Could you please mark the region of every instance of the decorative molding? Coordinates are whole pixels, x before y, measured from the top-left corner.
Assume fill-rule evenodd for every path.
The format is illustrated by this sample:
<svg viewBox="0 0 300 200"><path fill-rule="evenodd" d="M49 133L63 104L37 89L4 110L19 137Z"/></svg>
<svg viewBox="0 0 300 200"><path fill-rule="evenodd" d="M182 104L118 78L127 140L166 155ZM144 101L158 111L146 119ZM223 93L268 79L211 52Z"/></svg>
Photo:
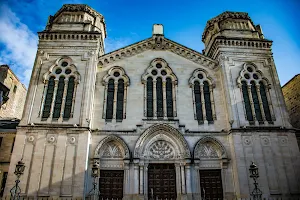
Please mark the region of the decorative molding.
<svg viewBox="0 0 300 200"><path fill-rule="evenodd" d="M219 66L217 61L214 60L198 52L188 48L175 42L168 39L162 36L153 36L153 37L120 49L104 55L99 57L99 61L98 66L101 68L111 64L124 58L130 57L139 54L148 50L157 50L168 51L174 53L191 61L195 63L203 65L211 69L215 69Z"/></svg>
<svg viewBox="0 0 300 200"><path fill-rule="evenodd" d="M122 152L119 147L118 145L117 145L112 141L109 142L103 145L103 147L101 147L100 152L100 158L123 158Z"/></svg>
<svg viewBox="0 0 300 200"><path fill-rule="evenodd" d="M99 158L101 157L101 153L100 151L104 145L110 142L116 142L114 143L119 146L117 147L122 151L123 155L122 155L124 159L130 159L130 151L127 145L122 139L117 136L113 135L111 135L106 137L102 140L100 142L97 146L94 153L94 158Z"/></svg>
<svg viewBox="0 0 300 200"><path fill-rule="evenodd" d="M31 134L30 135L26 135L26 139L27 143L31 143L34 144L36 140L36 136Z"/></svg>
<svg viewBox="0 0 300 200"><path fill-rule="evenodd" d="M180 159L191 158L191 154L187 143L185 139L181 133L176 129L166 124L155 124L144 131L144 132L139 138L135 146L134 154L134 158L143 158L146 154L147 156L147 147L152 144L151 141L155 142L157 140L163 140L167 141L173 145L175 149L176 153L176 158Z"/></svg>
<svg viewBox="0 0 300 200"><path fill-rule="evenodd" d="M263 136L261 137L262 145L265 146L270 146L271 142L270 143L270 138L267 136Z"/></svg>
<svg viewBox="0 0 300 200"><path fill-rule="evenodd" d="M244 146L251 146L252 144L252 140L251 136L243 136L242 138Z"/></svg>
<svg viewBox="0 0 300 200"><path fill-rule="evenodd" d="M202 159L205 158L210 158L226 159L228 158L226 150L222 143L217 140L216 138L210 136L206 136L202 138L196 143L196 144L194 148L194 158Z"/></svg>
<svg viewBox="0 0 300 200"><path fill-rule="evenodd" d="M76 135L68 135L67 142L67 144L72 145L76 145L78 142L78 136Z"/></svg>
<svg viewBox="0 0 300 200"><path fill-rule="evenodd" d="M50 144L56 144L57 140L57 139L56 135L52 134L47 134L47 143Z"/></svg>
<svg viewBox="0 0 300 200"><path fill-rule="evenodd" d="M150 146L149 151L149 156L150 158L159 159L173 159L175 155L174 155L175 153L173 148L171 144L168 142L161 140L157 140L159 141L156 141Z"/></svg>
<svg viewBox="0 0 300 200"><path fill-rule="evenodd" d="M279 141L279 144L282 146L287 146L288 142L288 137L286 136L280 136L278 137Z"/></svg>

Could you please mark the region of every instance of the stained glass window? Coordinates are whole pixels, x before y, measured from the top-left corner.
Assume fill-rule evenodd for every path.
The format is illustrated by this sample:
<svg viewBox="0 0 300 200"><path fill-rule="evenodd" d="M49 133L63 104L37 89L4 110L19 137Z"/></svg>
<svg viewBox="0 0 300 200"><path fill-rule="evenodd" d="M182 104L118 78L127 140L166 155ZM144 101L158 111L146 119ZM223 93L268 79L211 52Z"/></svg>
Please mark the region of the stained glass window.
<svg viewBox="0 0 300 200"><path fill-rule="evenodd" d="M117 99L117 104L116 119L118 120L122 120L123 118L123 113L124 97L124 80L120 79L118 82Z"/></svg>
<svg viewBox="0 0 300 200"><path fill-rule="evenodd" d="M172 80L169 78L167 78L166 81L166 99L167 103L166 101L167 105L167 117L173 117L173 98L172 94L173 96L172 87Z"/></svg>
<svg viewBox="0 0 300 200"><path fill-rule="evenodd" d="M213 121L212 110L211 104L210 91L209 85L207 81L204 81L203 91L204 93L205 107L206 113L206 117L208 122L212 122Z"/></svg>
<svg viewBox="0 0 300 200"><path fill-rule="evenodd" d="M260 81L260 93L263 105L263 107L266 119L268 122L272 122L272 120L269 107L268 101L267 99L265 86L262 81L261 83Z"/></svg>
<svg viewBox="0 0 300 200"><path fill-rule="evenodd" d="M65 83L65 77L61 76L59 79L57 91L56 96L55 103L54 107L53 118L59 118L60 116L61 109L63 96Z"/></svg>
<svg viewBox="0 0 300 200"><path fill-rule="evenodd" d="M107 103L106 108L106 119L112 119L113 117L113 112L114 96L114 80L112 79L110 79L108 83L107 96L107 100L106 98Z"/></svg>
<svg viewBox="0 0 300 200"><path fill-rule="evenodd" d="M147 117L153 117L153 80L150 76L147 80Z"/></svg>
<svg viewBox="0 0 300 200"><path fill-rule="evenodd" d="M258 96L255 83L254 82L253 80L251 83L251 90L253 101L255 111L256 117L259 122L262 122L262 116L259 103Z"/></svg>
<svg viewBox="0 0 300 200"><path fill-rule="evenodd" d="M246 82L244 80L242 83L242 90L244 102L244 104L246 112L247 120L249 121L253 121L253 115L252 113L250 101L248 91L248 87Z"/></svg>
<svg viewBox="0 0 300 200"><path fill-rule="evenodd" d="M194 91L195 101L196 113L196 117L198 121L203 122L203 118L202 105L201 98L200 85L198 81L197 80L194 84Z"/></svg>
<svg viewBox="0 0 300 200"><path fill-rule="evenodd" d="M52 102L54 89L55 83L54 79L56 78L52 77L51 77L48 82L48 86L46 95L44 105L42 116L42 118L48 118L50 115L51 106Z"/></svg>
<svg viewBox="0 0 300 200"><path fill-rule="evenodd" d="M72 104L73 102L73 97L75 82L74 83L75 79L74 77L70 77L68 81L68 85L66 97L65 103L64 114L63 118L65 119L69 119L71 115Z"/></svg>
<svg viewBox="0 0 300 200"><path fill-rule="evenodd" d="M162 84L162 80L161 78L157 78L156 88L157 104L157 117L163 117L164 112L163 111L163 95Z"/></svg>

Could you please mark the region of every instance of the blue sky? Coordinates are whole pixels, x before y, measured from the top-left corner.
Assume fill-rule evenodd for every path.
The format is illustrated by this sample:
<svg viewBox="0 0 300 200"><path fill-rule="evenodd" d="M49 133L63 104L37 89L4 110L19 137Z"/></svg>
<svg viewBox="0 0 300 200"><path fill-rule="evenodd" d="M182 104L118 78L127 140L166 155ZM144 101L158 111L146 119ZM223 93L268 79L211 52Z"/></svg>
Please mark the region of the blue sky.
<svg viewBox="0 0 300 200"><path fill-rule="evenodd" d="M295 75L300 73L300 41L298 37L300 29L300 15L298 11L300 7L300 0L253 0L249 1L237 0L187 0L183 1L175 0L170 1L164 0L154 0L150 1L142 0L88 0L84 1L76 0L0 0L0 64L4 63L9 64L12 69L26 86L28 85L37 47L37 36L36 32L44 30L49 15L54 15L64 3L82 3L87 4L99 12L104 15L107 27L106 52L114 50L138 41L151 37L152 25L156 23L160 23L164 25L164 32L166 37L193 49L201 52L204 46L201 40L202 33L205 27L206 21L225 11L233 11L248 12L255 24L260 24L267 39L273 40L273 50L275 61L281 84L284 84Z"/></svg>

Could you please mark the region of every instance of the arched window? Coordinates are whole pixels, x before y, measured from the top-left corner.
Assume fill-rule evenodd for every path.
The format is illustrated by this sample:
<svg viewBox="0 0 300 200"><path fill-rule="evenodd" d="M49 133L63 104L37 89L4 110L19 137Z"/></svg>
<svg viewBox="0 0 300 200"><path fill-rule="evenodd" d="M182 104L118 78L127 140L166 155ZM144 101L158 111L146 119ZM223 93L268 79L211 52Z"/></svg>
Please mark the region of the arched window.
<svg viewBox="0 0 300 200"><path fill-rule="evenodd" d="M114 97L114 80L112 79L110 79L108 83L107 95L107 99L105 100L107 100L106 111L106 118L107 120L111 120L113 117L113 113Z"/></svg>
<svg viewBox="0 0 300 200"><path fill-rule="evenodd" d="M124 98L124 80L120 79L118 81L117 101L117 108L116 119L118 120L122 120L123 118L123 114Z"/></svg>
<svg viewBox="0 0 300 200"><path fill-rule="evenodd" d="M269 123L272 123L272 119L269 106L266 90L266 87L262 81L260 81L260 93L263 105L264 112L266 119Z"/></svg>
<svg viewBox="0 0 300 200"><path fill-rule="evenodd" d="M158 119L159 117L163 117L164 115L163 100L163 95L162 84L162 80L159 76L159 78L157 78L156 87L157 104L157 115Z"/></svg>
<svg viewBox="0 0 300 200"><path fill-rule="evenodd" d="M43 112L42 114L42 118L46 118L46 119L50 116L50 112L52 103L54 90L55 84L55 77L51 77L48 81L48 85L46 91L47 91L45 99Z"/></svg>
<svg viewBox="0 0 300 200"><path fill-rule="evenodd" d="M251 64L245 64L242 70L238 79L238 83L241 87L242 92L243 96L243 100L246 113L246 118L249 122L249 124L255 124L256 121L259 124L263 124L267 121L271 125L275 119L273 112L271 103L268 98L268 90L267 85L269 85L267 79L263 76L262 72L259 71L255 65Z"/></svg>
<svg viewBox="0 0 300 200"><path fill-rule="evenodd" d="M65 81L65 77L61 76L59 79L57 91L56 96L56 100L55 100L53 116L52 118L56 118L56 119L60 117L60 115L62 104L62 100L64 91Z"/></svg>
<svg viewBox="0 0 300 200"><path fill-rule="evenodd" d="M146 96L147 100L147 114L146 116L150 118L154 116L153 113L153 81L152 77L148 77L147 82L147 98Z"/></svg>
<svg viewBox="0 0 300 200"><path fill-rule="evenodd" d="M201 98L200 85L198 81L195 81L194 86L194 95L195 101L196 115L196 119L201 123L203 123L203 118L202 105Z"/></svg>
<svg viewBox="0 0 300 200"><path fill-rule="evenodd" d="M44 93L41 104L40 113L42 113L42 119L46 120L49 118L55 119L61 122L64 120L68 120L71 117L73 117L73 113L76 89L78 84L80 80L80 76L78 72L76 67L72 64L72 60L67 57L58 59L54 65L50 67L48 72L44 74L44 78L45 84Z"/></svg>
<svg viewBox="0 0 300 200"><path fill-rule="evenodd" d="M212 108L211 105L210 91L210 87L208 82L206 81L202 82L204 83L204 89L203 87L204 93L205 107L206 113L206 117L208 122L213 122Z"/></svg>
<svg viewBox="0 0 300 200"><path fill-rule="evenodd" d="M167 117L170 118L168 117L173 117L173 87L172 80L169 78L167 78L166 81L166 93L167 109Z"/></svg>
<svg viewBox="0 0 300 200"><path fill-rule="evenodd" d="M105 86L105 90L104 107L103 117L106 121L110 121L114 120L118 122L121 122L124 118L125 120L126 112L126 103L127 87L129 84L129 79L125 72L123 68L119 67L112 67L104 77L103 79L103 83Z"/></svg>
<svg viewBox="0 0 300 200"><path fill-rule="evenodd" d="M242 81L242 90L244 101L245 108L246 112L247 120L252 122L253 120L253 115L252 113L250 101L248 91L248 87L246 82L244 81Z"/></svg>
<svg viewBox="0 0 300 200"><path fill-rule="evenodd" d="M75 85L75 77L70 77L68 82L68 86L66 98L64 113L64 117L62 118L67 119L71 117L71 113L73 102L73 97Z"/></svg>
<svg viewBox="0 0 300 200"><path fill-rule="evenodd" d="M145 103L145 108L144 112L146 117L152 119L171 119L176 116L176 109L175 105L176 100L175 95L175 87L177 83L177 78L168 65L166 61L160 58L158 58L151 61L150 66L146 70L142 77L142 81L145 86L145 97L144 95Z"/></svg>
<svg viewBox="0 0 300 200"><path fill-rule="evenodd" d="M205 122L209 123L213 123L216 118L215 110L214 107L213 88L214 86L211 78L207 76L207 72L201 69L198 69L194 71L192 76L189 80L192 89L193 95L194 115L199 124L201 124Z"/></svg>

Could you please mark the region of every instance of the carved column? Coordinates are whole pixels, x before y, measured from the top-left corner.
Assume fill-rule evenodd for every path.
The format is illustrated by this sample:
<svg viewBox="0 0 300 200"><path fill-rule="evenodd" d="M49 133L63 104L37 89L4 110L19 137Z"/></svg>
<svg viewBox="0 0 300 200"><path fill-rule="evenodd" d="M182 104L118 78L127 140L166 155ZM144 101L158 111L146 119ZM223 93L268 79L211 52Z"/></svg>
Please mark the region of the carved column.
<svg viewBox="0 0 300 200"><path fill-rule="evenodd" d="M138 193L139 195L139 166L137 162L139 161L137 160L138 161L133 161L135 162L134 165L134 178L132 179L133 181L133 193L137 195Z"/></svg>
<svg viewBox="0 0 300 200"><path fill-rule="evenodd" d="M180 165L179 163L175 163L176 179L176 184L177 198L181 197L182 192L181 191L181 176Z"/></svg>
<svg viewBox="0 0 300 200"><path fill-rule="evenodd" d="M139 194L142 194L140 195L144 194L144 163L140 163L139 168Z"/></svg>
<svg viewBox="0 0 300 200"><path fill-rule="evenodd" d="M273 108L271 99L270 94L269 87L267 86L265 86L265 89L268 103L269 107L272 120L272 121L276 121L276 119Z"/></svg>
<svg viewBox="0 0 300 200"><path fill-rule="evenodd" d="M144 196L147 197L148 195L148 167L149 163L145 163L144 166Z"/></svg>
<svg viewBox="0 0 300 200"><path fill-rule="evenodd" d="M202 107L203 119L204 123L208 123L207 120L206 113L205 104L204 93L203 86L205 85L201 84L200 85L201 100Z"/></svg>
<svg viewBox="0 0 300 200"><path fill-rule="evenodd" d="M127 82L126 85L124 83L124 94L123 109L123 119L127 118L126 117L126 112L127 98Z"/></svg>
<svg viewBox="0 0 300 200"><path fill-rule="evenodd" d="M191 167L188 163L185 167L185 171L186 177L185 175L186 181L186 192L187 194L191 194L192 193L192 189L191 186L192 188L191 179Z"/></svg>
<svg viewBox="0 0 300 200"><path fill-rule="evenodd" d="M125 179L124 184L125 182L124 189L124 194L126 195L130 194L130 187L129 172L130 168L129 166L130 160L124 160L124 181Z"/></svg>
<svg viewBox="0 0 300 200"><path fill-rule="evenodd" d="M48 80L45 81L43 96L42 97L40 111L38 116L41 116L43 111L44 107L45 100L48 88Z"/></svg>
<svg viewBox="0 0 300 200"><path fill-rule="evenodd" d="M118 82L115 81L114 84L114 93L113 108L113 120L117 119L116 118L116 114L117 108L116 110L117 106L117 98L118 86Z"/></svg>
<svg viewBox="0 0 300 200"><path fill-rule="evenodd" d="M55 84L54 89L53 97L51 105L50 115L49 119L50 117L52 119L54 108L54 107L56 96L57 91L58 87L58 80L55 80Z"/></svg>
<svg viewBox="0 0 300 200"><path fill-rule="evenodd" d="M181 176L181 180L182 190L182 194L186 194L186 189L185 180L186 182L185 175L185 168L184 163L182 163L180 164Z"/></svg>

